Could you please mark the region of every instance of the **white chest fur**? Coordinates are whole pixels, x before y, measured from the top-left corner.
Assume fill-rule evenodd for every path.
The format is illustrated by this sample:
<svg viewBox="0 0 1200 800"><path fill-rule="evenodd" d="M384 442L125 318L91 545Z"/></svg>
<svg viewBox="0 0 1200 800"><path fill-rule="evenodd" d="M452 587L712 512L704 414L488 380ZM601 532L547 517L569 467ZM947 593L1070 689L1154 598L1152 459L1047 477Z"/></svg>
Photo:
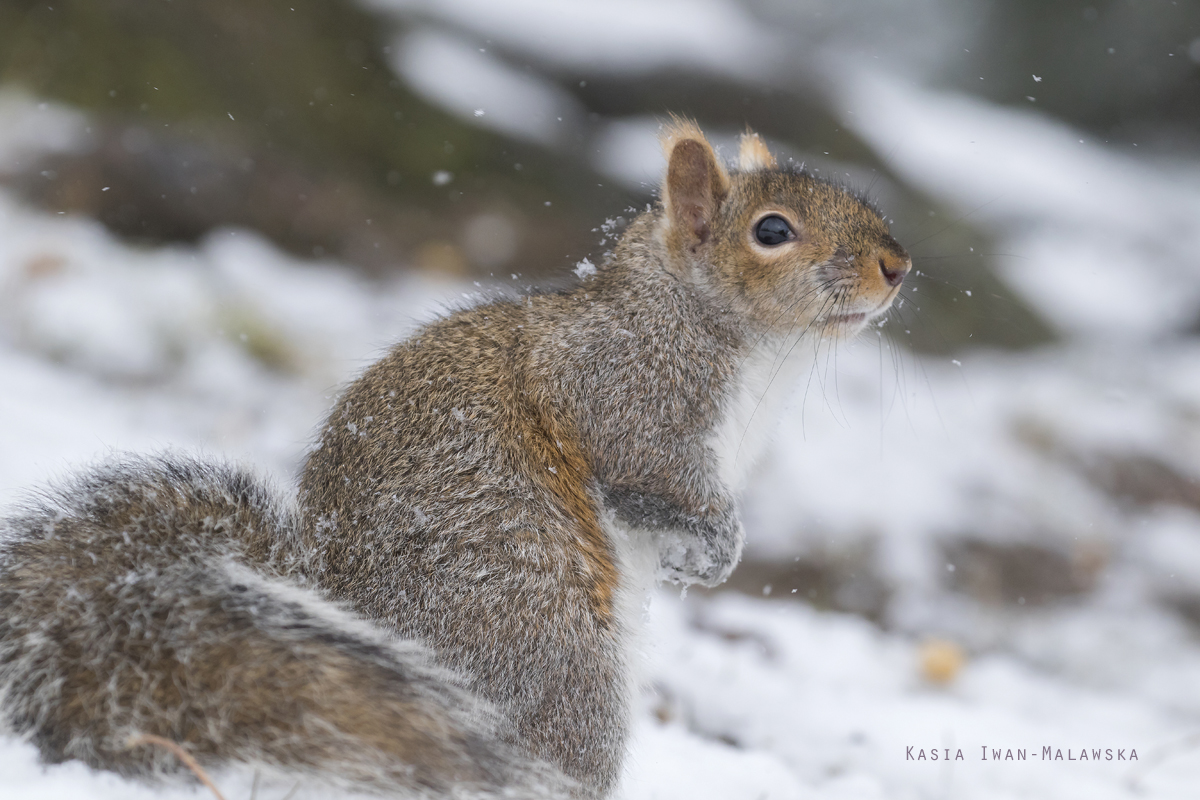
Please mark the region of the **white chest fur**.
<svg viewBox="0 0 1200 800"><path fill-rule="evenodd" d="M815 338L794 335L790 337L764 338L757 343L741 364L736 385L728 399L723 415L714 429L709 442L718 458L719 474L725 486L736 494L742 490L754 464L769 444L787 402L802 376L811 376L817 365L817 344Z"/></svg>
<svg viewBox="0 0 1200 800"><path fill-rule="evenodd" d="M646 642L645 638L646 620L652 590L658 581L659 567L659 555L653 532L628 526L610 512L601 520L606 534L613 548L619 579L619 588L615 599L623 645L627 685L627 701L632 709L645 670Z"/></svg>
<svg viewBox="0 0 1200 800"><path fill-rule="evenodd" d="M768 444L786 403L801 377L810 374L815 365L816 347L806 339L794 337L787 340L779 338L760 342L741 365L737 384L726 406L724 415L711 433L710 444L719 459L720 476L725 486L735 492L740 491L755 461ZM627 526L611 510L601 518L605 533L613 548L620 581L616 604L624 640L629 700L632 706L644 670L645 642L645 620L651 591L659 580L659 541L662 533Z"/></svg>

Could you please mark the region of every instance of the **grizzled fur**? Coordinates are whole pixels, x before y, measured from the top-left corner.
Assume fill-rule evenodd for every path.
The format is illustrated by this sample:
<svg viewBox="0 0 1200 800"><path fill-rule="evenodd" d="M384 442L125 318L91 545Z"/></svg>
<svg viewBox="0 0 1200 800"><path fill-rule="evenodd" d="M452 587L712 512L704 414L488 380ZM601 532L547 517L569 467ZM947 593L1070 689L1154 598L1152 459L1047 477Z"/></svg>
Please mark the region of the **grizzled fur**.
<svg viewBox="0 0 1200 800"><path fill-rule="evenodd" d="M547 767L542 774L497 742L498 719L459 687L456 677L433 664L422 646L389 638L342 609L298 588L286 577L295 567L297 519L266 489L244 472L177 459L129 460L93 472L4 524L5 545L0 560L0 688L11 729L29 736L50 763L72 758L130 775L177 769L175 758L159 748L130 746L137 734L157 735L184 745L203 766L250 760L266 766L421 797L505 785L564 786Z"/></svg>
<svg viewBox="0 0 1200 800"><path fill-rule="evenodd" d="M304 469L296 512L284 511L243 476L167 462L108 472L66 493L58 503L9 522L12 538L0 563L0 674L11 724L32 736L49 759L73 757L124 771L152 766L121 748L132 732L154 733L183 743L199 756L342 769L357 784L445 793L449 787L528 787L559 797L570 779L587 796L608 796L619 778L629 728L632 648L640 594L656 578L715 585L730 575L744 540L734 498L754 451L762 447L788 381L776 377L814 342L852 335L889 306L910 263L876 212L844 190L777 164L757 135L744 136L737 172L728 173L694 124L676 123L664 138L669 160L661 207L634 221L604 268L572 290L491 302L450 315L398 345L341 394ZM787 220L787 241L765 245L755 228L768 215ZM331 602L373 622L373 631Z"/></svg>
<svg viewBox="0 0 1200 800"><path fill-rule="evenodd" d="M340 399L306 468L302 486L306 541L320 556L315 579L330 592L403 635L419 638L508 713L535 754L562 765L569 774L606 791L618 778L628 721L626 640L631 631L614 607L620 575L602 521L608 505L637 525L646 522L632 508L648 501L669 510L670 522L690 542L689 563L668 564L693 581L719 582L734 564L741 543L731 499L722 495L701 450L719 406L721 387L735 367L731 321L707 311L692 292L665 276L617 267L575 292L486 305L435 323L376 363ZM662 318L687 322L663 337ZM633 294L655 299L631 304Z"/></svg>
<svg viewBox="0 0 1200 800"><path fill-rule="evenodd" d="M313 578L332 593L402 635L419 638L512 717L522 743L586 784L606 793L618 778L628 726L627 662L631 622L616 611L621 576L609 516L653 543L663 578L714 585L726 579L741 554L742 529L711 440L731 402L747 355L764 337L775 343L825 320L821 314L849 311L866 282L873 308L892 296L878 276L877 258L906 259L875 212L842 190L788 169L726 175L703 138L691 133L672 148L665 208L635 221L605 268L572 291L485 304L434 323L376 363L340 398L305 469L301 490L306 548L320 555ZM808 234L799 257L765 259L744 241L752 217L765 206L786 208ZM873 272L831 262L858 256Z"/></svg>

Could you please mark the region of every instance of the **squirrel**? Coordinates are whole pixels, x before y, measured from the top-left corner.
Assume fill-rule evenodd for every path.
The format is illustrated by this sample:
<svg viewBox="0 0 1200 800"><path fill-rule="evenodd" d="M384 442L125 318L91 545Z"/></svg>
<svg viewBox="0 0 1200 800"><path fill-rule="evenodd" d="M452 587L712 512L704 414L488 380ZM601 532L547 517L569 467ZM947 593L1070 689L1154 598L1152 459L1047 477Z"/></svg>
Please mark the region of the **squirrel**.
<svg viewBox="0 0 1200 800"><path fill-rule="evenodd" d="M600 268L571 288L485 302L439 318L398 344L340 394L306 461L294 501L246 471L182 457L131 458L93 470L0 523L0 714L9 731L32 740L48 763L72 759L127 775L155 776L177 768L170 753L135 744L142 735L170 739L208 768L247 763L375 792L418 797L608 797L621 776L636 684L635 643L648 590L659 580L717 586L735 569L744 541L735 497L779 413L803 350L855 335L888 309L912 263L876 209L850 191L775 159L757 134L743 134L736 163L727 169L695 123L674 119L662 136L668 163L659 204L634 220Z"/></svg>

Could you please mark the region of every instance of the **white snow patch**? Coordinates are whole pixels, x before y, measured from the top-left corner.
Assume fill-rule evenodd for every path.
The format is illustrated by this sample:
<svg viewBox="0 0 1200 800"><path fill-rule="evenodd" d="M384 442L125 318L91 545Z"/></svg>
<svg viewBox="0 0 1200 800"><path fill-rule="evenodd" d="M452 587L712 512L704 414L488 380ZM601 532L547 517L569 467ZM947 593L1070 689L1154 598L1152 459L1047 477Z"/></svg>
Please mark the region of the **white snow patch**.
<svg viewBox="0 0 1200 800"><path fill-rule="evenodd" d="M596 266L586 257L578 261L573 272L581 279L585 279L595 275L597 271Z"/></svg>
<svg viewBox="0 0 1200 800"><path fill-rule="evenodd" d="M22 90L6 85L0 89L0 173L15 173L28 168L38 157L48 154L80 152L89 146L87 119L83 114L60 104L38 100Z"/></svg>
<svg viewBox="0 0 1200 800"><path fill-rule="evenodd" d="M738 5L720 0L583 0L566 4L547 0L517 0L502 4L469 0L364 0L365 6L407 18L431 16L472 32L482 40L494 40L564 65L617 72L634 73L670 65L706 67L715 71L743 74L750 68L746 53L757 53L754 64L763 64L775 43Z"/></svg>
<svg viewBox="0 0 1200 800"><path fill-rule="evenodd" d="M416 92L471 124L490 129L518 138L549 146L563 144L574 130L581 112L574 98L548 80L510 66L465 40L425 27L406 34L392 46L394 68Z"/></svg>

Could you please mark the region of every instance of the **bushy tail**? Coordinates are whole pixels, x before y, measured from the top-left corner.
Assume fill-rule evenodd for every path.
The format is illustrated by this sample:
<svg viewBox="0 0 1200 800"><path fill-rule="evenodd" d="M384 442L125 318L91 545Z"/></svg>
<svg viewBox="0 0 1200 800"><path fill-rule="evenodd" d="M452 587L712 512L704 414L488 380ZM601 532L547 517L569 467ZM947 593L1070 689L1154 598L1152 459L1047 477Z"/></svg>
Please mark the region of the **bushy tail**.
<svg viewBox="0 0 1200 800"><path fill-rule="evenodd" d="M73 759L128 775L154 775L180 768L174 757L159 748L129 746L141 734L178 742L206 769L249 762L359 789L421 797L558 797L575 795L574 787L553 768L530 761L506 745L504 721L432 661L421 645L396 640L300 585L295 513L255 479L242 471L172 458L123 462L94 471L0 525L0 714L12 732L30 738L49 762Z"/></svg>

